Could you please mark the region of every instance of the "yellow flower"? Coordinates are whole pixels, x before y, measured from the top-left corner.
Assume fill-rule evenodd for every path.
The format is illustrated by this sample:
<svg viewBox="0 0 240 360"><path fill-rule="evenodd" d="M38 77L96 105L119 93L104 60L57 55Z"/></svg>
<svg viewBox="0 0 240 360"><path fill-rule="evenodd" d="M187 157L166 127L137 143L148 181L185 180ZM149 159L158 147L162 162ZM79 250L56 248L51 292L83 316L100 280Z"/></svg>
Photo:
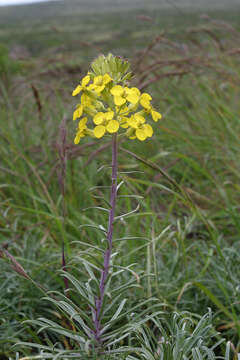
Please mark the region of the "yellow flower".
<svg viewBox="0 0 240 360"><path fill-rule="evenodd" d="M112 78L106 72L106 74L102 76L100 75L95 77L93 81L93 84L90 85L89 89L92 90L96 91L97 93L101 93L104 89L108 83L112 81Z"/></svg>
<svg viewBox="0 0 240 360"><path fill-rule="evenodd" d="M150 111L152 118L156 123L160 118L161 120L162 116L159 112L158 112L152 108L151 107Z"/></svg>
<svg viewBox="0 0 240 360"><path fill-rule="evenodd" d="M92 100L87 94L83 93L81 97L81 104L84 106L91 106L92 102Z"/></svg>
<svg viewBox="0 0 240 360"><path fill-rule="evenodd" d="M153 130L151 126L152 125L146 124L143 125L136 130L136 136L140 141L144 141L147 137L151 137L153 134Z"/></svg>
<svg viewBox="0 0 240 360"><path fill-rule="evenodd" d="M153 120L156 122L163 117L162 116L159 112L157 112L151 105L150 108L146 109L144 109L145 114L151 114Z"/></svg>
<svg viewBox="0 0 240 360"><path fill-rule="evenodd" d="M83 112L83 106L80 104L78 104L75 111L74 110L73 116L73 120L77 120L76 119L81 117Z"/></svg>
<svg viewBox="0 0 240 360"><path fill-rule="evenodd" d="M108 122L108 121L113 119L114 113L113 111L109 111L104 113L103 112L99 112L94 116L93 121L96 125L104 124L104 123Z"/></svg>
<svg viewBox="0 0 240 360"><path fill-rule="evenodd" d="M76 136L74 140L74 143L77 144L80 142L80 139L86 136L86 131L87 127L86 122L87 124L87 117L85 117L79 121L78 130Z"/></svg>
<svg viewBox="0 0 240 360"><path fill-rule="evenodd" d="M86 85L88 84L90 80L90 76L88 75L84 77L81 82L81 85L78 85L74 90L72 93L72 96L76 96L77 95L82 91L86 89Z"/></svg>
<svg viewBox="0 0 240 360"><path fill-rule="evenodd" d="M158 112L151 106L150 102L152 99L152 98L149 94L145 93L143 93L140 98L140 103L143 107L144 109L147 114L150 113L152 117L152 119L156 122L163 117L162 116L159 112Z"/></svg>
<svg viewBox="0 0 240 360"><path fill-rule="evenodd" d="M127 106L121 107L116 106L117 119L119 123L122 128L126 128L128 127L127 120L128 120L127 115L128 115L130 111L128 107Z"/></svg>
<svg viewBox="0 0 240 360"><path fill-rule="evenodd" d="M150 102L152 99L152 98L149 94L145 93L143 93L140 98L140 103L144 108L148 110L151 106Z"/></svg>
<svg viewBox="0 0 240 360"><path fill-rule="evenodd" d="M119 117L121 116L118 117L120 124L120 126L123 128L127 128L129 127L128 120L130 119L124 116Z"/></svg>
<svg viewBox="0 0 240 360"><path fill-rule="evenodd" d="M128 101L133 104L137 104L137 103L139 100L140 96L140 92L137 88L133 87L134 88L123 87L120 85L115 85L110 91L111 93L114 97L114 101L115 105L120 106L121 106L127 102L125 101Z"/></svg>
<svg viewBox="0 0 240 360"><path fill-rule="evenodd" d="M106 129L103 125L99 125L95 127L93 131L94 134L96 138L100 138L103 137L106 131Z"/></svg>
<svg viewBox="0 0 240 360"><path fill-rule="evenodd" d="M153 134L153 130L150 124L145 124L145 120L143 116L136 114L134 115L132 115L127 121L128 124L130 128L127 132L127 134L131 140L136 138L141 141L143 141L152 136Z"/></svg>
<svg viewBox="0 0 240 360"><path fill-rule="evenodd" d="M92 99L87 95L83 93L81 97L81 104L78 104L75 111L74 110L73 116L73 120L77 120L76 119L81 117L83 113L84 110L88 110L85 112L89 113L89 109L91 113L91 108L95 108L93 104L92 106Z"/></svg>
<svg viewBox="0 0 240 360"><path fill-rule="evenodd" d="M81 80L79 84L72 93L73 97L79 94L81 99L75 108L73 114L73 120L79 119L77 133L74 141L77 145L82 137L87 136L101 138L106 134L122 133L131 139L136 139L143 141L153 135L153 128L147 123L146 119L150 117L156 122L162 117L160 113L155 110L151 104L152 98L150 94L141 92L137 87L128 87L127 82L131 77L131 73L127 73L126 63L110 55L107 57L101 56L93 63L90 71Z"/></svg>
<svg viewBox="0 0 240 360"><path fill-rule="evenodd" d="M116 106L116 112L121 116L125 116L129 114L130 110L127 106L121 107Z"/></svg>
<svg viewBox="0 0 240 360"><path fill-rule="evenodd" d="M127 120L129 126L135 129L136 129L140 126L145 123L145 120L143 116L136 114L132 115L128 120L128 122Z"/></svg>
<svg viewBox="0 0 240 360"><path fill-rule="evenodd" d="M94 124L97 125L94 129L93 131L95 136L98 138L100 138L104 135L106 131L110 133L114 133L118 131L119 127L119 123L118 121L113 119L114 113L113 111L109 111L104 113L102 112L100 112L95 115L93 119Z"/></svg>
<svg viewBox="0 0 240 360"><path fill-rule="evenodd" d="M114 133L118 131L119 127L119 122L116 120L111 120L106 126L106 130L110 133Z"/></svg>

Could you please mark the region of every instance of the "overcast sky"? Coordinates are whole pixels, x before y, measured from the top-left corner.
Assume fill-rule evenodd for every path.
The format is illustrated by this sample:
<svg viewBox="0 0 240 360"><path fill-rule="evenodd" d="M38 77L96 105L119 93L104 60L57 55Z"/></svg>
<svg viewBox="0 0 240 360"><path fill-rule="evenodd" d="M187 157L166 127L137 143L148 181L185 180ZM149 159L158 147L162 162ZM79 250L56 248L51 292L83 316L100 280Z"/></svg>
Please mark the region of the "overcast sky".
<svg viewBox="0 0 240 360"><path fill-rule="evenodd" d="M192 5L197 6L201 4L204 5L209 5L211 4L215 6L217 5L221 7L222 5L229 6L236 5L240 5L240 0L157 0L159 1L159 3L171 6L183 6L181 5L190 6L188 5L194 6ZM0 0L0 6L13 5L31 4L33 3L51 1L58 1L56 0ZM112 0L113 5L115 1L118 3L122 0ZM146 2L147 5L148 1L148 0L141 0ZM126 0L125 0L123 1L125 4ZM88 1L91 2L91 0ZM100 3L101 0L99 0Z"/></svg>
<svg viewBox="0 0 240 360"><path fill-rule="evenodd" d="M16 5L27 4L39 2L48 1L50 0L0 0L0 6L12 5Z"/></svg>

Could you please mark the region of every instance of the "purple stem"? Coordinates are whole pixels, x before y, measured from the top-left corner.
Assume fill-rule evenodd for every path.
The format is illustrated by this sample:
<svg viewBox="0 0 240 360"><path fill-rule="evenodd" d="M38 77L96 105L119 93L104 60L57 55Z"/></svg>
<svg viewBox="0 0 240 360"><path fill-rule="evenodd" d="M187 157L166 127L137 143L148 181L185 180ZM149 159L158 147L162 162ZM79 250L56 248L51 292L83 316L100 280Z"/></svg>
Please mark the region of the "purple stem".
<svg viewBox="0 0 240 360"><path fill-rule="evenodd" d="M106 282L109 272L109 268L112 250L112 244L113 226L115 210L116 201L117 193L117 134L113 134L112 139L112 180L110 202L111 208L110 208L108 221L107 242L107 248L104 255L104 259L103 270L101 271L101 275L99 289L99 297L95 301L95 305L96 307L94 315L95 337L96 340L100 345L101 341L101 321L100 317L103 303Z"/></svg>

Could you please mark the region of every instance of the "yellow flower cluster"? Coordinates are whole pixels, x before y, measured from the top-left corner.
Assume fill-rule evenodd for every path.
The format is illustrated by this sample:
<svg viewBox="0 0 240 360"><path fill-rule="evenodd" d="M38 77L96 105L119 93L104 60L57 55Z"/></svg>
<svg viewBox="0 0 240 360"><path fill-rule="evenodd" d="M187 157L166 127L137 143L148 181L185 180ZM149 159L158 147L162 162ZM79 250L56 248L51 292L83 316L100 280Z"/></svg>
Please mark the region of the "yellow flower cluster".
<svg viewBox="0 0 240 360"><path fill-rule="evenodd" d="M128 138L143 141L153 135L153 130L150 124L146 123L145 116L150 115L156 123L161 118L161 114L154 109L151 104L152 97L146 93L141 93L139 89L135 87L122 86L116 83L107 72L103 75L94 76L86 75L75 89L72 94L74 97L80 94L80 104L77 105L73 115L73 120L80 119L78 126L77 133L74 141L77 145L82 137L89 135L98 138L103 137L105 133L113 134L123 129L124 133Z"/></svg>

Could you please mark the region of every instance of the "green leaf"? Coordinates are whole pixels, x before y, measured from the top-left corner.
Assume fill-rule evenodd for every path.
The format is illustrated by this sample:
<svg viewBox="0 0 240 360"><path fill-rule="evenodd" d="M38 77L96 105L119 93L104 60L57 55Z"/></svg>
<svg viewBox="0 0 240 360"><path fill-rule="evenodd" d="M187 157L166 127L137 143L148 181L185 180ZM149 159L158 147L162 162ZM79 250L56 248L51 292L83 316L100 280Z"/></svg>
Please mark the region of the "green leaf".
<svg viewBox="0 0 240 360"><path fill-rule="evenodd" d="M219 309L220 310L229 318L234 321L235 321L234 317L233 316L229 311L213 293L201 283L199 282L193 282L193 284L194 284L202 290L208 297Z"/></svg>

